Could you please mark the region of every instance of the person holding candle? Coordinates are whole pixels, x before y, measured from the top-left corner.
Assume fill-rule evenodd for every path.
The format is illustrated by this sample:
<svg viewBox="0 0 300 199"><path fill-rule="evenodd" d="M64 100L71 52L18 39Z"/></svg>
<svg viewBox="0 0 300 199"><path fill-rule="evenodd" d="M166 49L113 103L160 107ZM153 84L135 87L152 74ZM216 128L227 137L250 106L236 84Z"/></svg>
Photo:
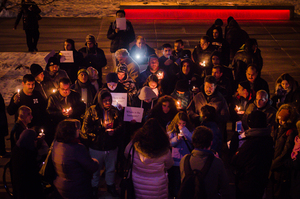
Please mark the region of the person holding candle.
<svg viewBox="0 0 300 199"><path fill-rule="evenodd" d="M186 109L193 97L193 93L189 90L188 80L183 79L178 81L177 82L175 88L175 89L171 95L176 101L177 109L180 110L186 110Z"/></svg>
<svg viewBox="0 0 300 199"><path fill-rule="evenodd" d="M149 86L157 96L158 97L162 96L164 94L163 90L161 86L161 81L159 80L157 76L152 74L152 75L149 76L143 86Z"/></svg>
<svg viewBox="0 0 300 199"><path fill-rule="evenodd" d="M193 61L196 63L197 67L195 72L203 78L205 78L208 73L209 75L207 66L209 66L209 62L211 55L215 49L214 48L211 44L210 39L206 34L205 36L201 37L201 38L198 45L197 46L196 45L192 54Z"/></svg>
<svg viewBox="0 0 300 199"><path fill-rule="evenodd" d="M91 157L97 159L99 162L99 166L97 171L93 175L92 184L94 196L97 196L98 189L100 177L100 171L105 164L105 179L107 186L108 192L114 196L118 196L115 186L115 168L117 160L118 147L120 143L122 121L121 116L117 108L112 105L112 97L110 93L107 89L102 89L98 94L97 100L97 104L89 107L86 112L84 116L81 137L84 139L89 140L88 146Z"/></svg>
<svg viewBox="0 0 300 199"><path fill-rule="evenodd" d="M59 86L58 91L49 96L48 101L47 109L46 109L51 119L51 123L50 128L51 126L53 131L50 132L55 132L55 129L58 123L63 120L69 118L76 119L80 120L82 115L84 114L86 106L78 92L71 90L71 81L67 78L62 78L59 82ZM49 144L49 142L51 143L54 137L54 133L52 133L48 139L46 139Z"/></svg>
<svg viewBox="0 0 300 199"><path fill-rule="evenodd" d="M43 126L44 123L45 125L45 118L46 102L42 95L38 91L34 90L35 86L35 79L31 74L27 74L23 76L22 85L22 89L15 93L11 99L9 106L7 107L7 111L9 115L15 115L15 121L17 121L18 117L18 109L23 105L25 105L31 108L33 118L31 122L28 126L30 127L37 126Z"/></svg>
<svg viewBox="0 0 300 199"><path fill-rule="evenodd" d="M249 105L253 102L254 102L254 97L251 91L250 83L247 81L243 81L238 84L238 88L236 93L231 102L229 106L230 113L231 113L232 128L234 131L235 127L235 123L238 121L242 120L244 114Z"/></svg>
<svg viewBox="0 0 300 199"><path fill-rule="evenodd" d="M186 113L181 111L180 113L179 111L171 122L167 129L167 133L169 137L170 143L172 147L172 155L174 162L173 166L168 170L169 184L169 192L172 197L176 197L180 187L180 171L179 164L180 166L180 161L184 155L191 153L191 152L193 148L192 143L192 138L193 126L188 117Z"/></svg>

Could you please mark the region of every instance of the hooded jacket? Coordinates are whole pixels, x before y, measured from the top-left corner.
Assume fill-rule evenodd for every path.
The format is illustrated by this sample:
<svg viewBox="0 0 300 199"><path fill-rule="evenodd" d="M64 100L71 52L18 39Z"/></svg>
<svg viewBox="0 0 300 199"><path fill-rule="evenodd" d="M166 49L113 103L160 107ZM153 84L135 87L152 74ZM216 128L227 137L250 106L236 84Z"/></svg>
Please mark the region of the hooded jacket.
<svg viewBox="0 0 300 199"><path fill-rule="evenodd" d="M104 109L103 104L103 96L110 96L112 101L111 95L107 89L102 89L98 94L98 103L89 107L86 112L83 121L81 136L84 139L89 139L88 147L92 149L100 151L107 151L116 149L119 143L119 140L121 136L121 131L122 119L118 110L118 109L111 105L109 109ZM104 124L104 119L109 119L110 122L113 123L114 134L111 136L107 133Z"/></svg>

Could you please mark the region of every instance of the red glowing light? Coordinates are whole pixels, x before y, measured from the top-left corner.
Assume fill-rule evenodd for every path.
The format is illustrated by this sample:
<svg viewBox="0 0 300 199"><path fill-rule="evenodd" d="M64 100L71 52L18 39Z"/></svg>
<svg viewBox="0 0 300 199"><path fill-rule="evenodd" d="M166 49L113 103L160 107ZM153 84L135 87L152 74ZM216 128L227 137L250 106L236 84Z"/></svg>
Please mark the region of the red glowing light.
<svg viewBox="0 0 300 199"><path fill-rule="evenodd" d="M234 17L237 20L290 20L290 10L280 10L258 9L125 9L127 19L197 19L195 20L203 19L203 20L220 18L222 19L226 19L230 16Z"/></svg>

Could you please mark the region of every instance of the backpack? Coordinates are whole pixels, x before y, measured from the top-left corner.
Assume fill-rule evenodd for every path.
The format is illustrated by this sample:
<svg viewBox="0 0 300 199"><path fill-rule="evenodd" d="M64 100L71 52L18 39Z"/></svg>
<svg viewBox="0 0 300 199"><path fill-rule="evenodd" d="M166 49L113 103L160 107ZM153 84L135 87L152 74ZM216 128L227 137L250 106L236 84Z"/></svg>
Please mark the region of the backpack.
<svg viewBox="0 0 300 199"><path fill-rule="evenodd" d="M204 179L210 168L215 155L211 154L209 155L202 169L200 170L194 169L196 170L192 170L190 164L190 160L191 154L190 154L185 158L184 165L185 177L182 182L180 188L177 198L180 199L205 199L207 198L206 193Z"/></svg>

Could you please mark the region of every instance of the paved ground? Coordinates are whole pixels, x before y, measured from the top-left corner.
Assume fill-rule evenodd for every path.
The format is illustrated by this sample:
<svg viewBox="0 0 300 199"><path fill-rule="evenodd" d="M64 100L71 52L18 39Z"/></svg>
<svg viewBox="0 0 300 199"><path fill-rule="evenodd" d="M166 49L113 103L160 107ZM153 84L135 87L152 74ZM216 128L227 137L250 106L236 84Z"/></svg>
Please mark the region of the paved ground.
<svg viewBox="0 0 300 199"><path fill-rule="evenodd" d="M262 77L268 81L271 93L274 91L274 82L280 74L287 72L300 82L300 20L299 19L292 21L238 21L241 27L249 33L250 37L257 39L264 60L264 64L262 72ZM53 49L57 51L63 49L63 41L67 38L71 38L75 40L77 50L84 45L85 36L90 33L96 36L100 47L104 50L108 60L108 66L104 71L104 75L109 71L112 64L111 57L109 52L110 42L106 37L106 35L110 22L114 20L113 18L43 18L40 22L40 40L38 46L39 51L50 51ZM207 30L214 21L164 20L131 20L137 35L142 35L147 39L147 43L158 50L163 43L172 43L177 39L183 39L185 43L185 47L192 50L198 42L200 37L205 34ZM14 19L6 19L0 18L0 52L26 52L25 34L20 23L17 30L13 31ZM8 198L4 192L2 185L2 178L3 166L9 159L0 159L0 198ZM13 124L13 118L9 116L10 130ZM156 53L161 54L160 49ZM104 198L109 197L105 194Z"/></svg>

